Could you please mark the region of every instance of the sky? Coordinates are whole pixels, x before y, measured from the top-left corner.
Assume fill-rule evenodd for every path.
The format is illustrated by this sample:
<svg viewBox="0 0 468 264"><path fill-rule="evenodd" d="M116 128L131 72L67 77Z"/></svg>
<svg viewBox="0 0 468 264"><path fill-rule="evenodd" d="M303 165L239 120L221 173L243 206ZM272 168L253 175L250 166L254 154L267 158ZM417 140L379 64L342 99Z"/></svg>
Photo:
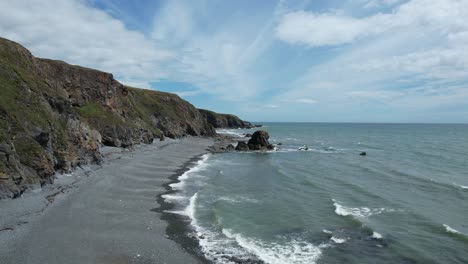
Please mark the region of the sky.
<svg viewBox="0 0 468 264"><path fill-rule="evenodd" d="M0 36L18 42L30 50L35 56L63 60L67 62L113 73L115 78L126 85L176 93L198 107L225 113L233 113L249 121L323 122L383 122L468 123L468 0L306 0L252 1L190 0L184 1L114 0L16 0L12 1L0 1Z"/></svg>

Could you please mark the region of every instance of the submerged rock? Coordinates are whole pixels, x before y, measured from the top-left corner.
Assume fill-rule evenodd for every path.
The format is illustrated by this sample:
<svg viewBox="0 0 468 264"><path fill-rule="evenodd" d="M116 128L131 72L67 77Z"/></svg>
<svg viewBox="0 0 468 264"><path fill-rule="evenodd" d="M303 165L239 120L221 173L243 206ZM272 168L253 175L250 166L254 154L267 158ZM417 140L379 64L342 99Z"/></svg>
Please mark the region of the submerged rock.
<svg viewBox="0 0 468 264"><path fill-rule="evenodd" d="M365 156L368 154L366 152L362 152L358 155Z"/></svg>

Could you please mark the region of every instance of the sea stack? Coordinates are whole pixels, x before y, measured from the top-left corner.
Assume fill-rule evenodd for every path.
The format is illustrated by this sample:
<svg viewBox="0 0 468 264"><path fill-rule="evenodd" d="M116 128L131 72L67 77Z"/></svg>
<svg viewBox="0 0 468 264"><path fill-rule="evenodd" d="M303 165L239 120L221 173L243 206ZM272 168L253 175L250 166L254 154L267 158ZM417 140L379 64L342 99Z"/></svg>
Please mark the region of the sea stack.
<svg viewBox="0 0 468 264"><path fill-rule="evenodd" d="M270 150L274 148L272 144L270 144L268 140L270 136L269 135L267 131L263 130L259 130L255 132L254 132L251 137L247 144L250 151L251 150Z"/></svg>

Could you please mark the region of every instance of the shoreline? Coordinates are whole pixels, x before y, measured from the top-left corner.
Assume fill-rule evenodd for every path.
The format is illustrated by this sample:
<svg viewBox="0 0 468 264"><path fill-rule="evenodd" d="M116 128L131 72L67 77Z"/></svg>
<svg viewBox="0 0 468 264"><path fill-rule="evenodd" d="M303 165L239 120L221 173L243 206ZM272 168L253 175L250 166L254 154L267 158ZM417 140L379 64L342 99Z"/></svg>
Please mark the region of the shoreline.
<svg viewBox="0 0 468 264"><path fill-rule="evenodd" d="M0 201L0 208L3 216L0 222L0 258L3 263L158 263L210 263L203 260L202 256L194 251L194 240L181 243L168 235L173 228L170 220L164 218L164 214L159 212L162 206L159 201L170 188L169 184L190 168L190 164L199 159L215 143L213 138L188 138L140 146L131 151L121 150L115 153L100 166L73 171L74 176L64 175L60 178L73 179L68 188L60 189L60 185L52 184L47 187L53 190L52 201L46 201L51 194L42 189L29 191L20 198ZM36 203L47 203L35 211ZM80 256L80 252L87 252L86 256ZM128 201L128 206L121 205ZM35 199L42 201L31 202Z"/></svg>
<svg viewBox="0 0 468 264"><path fill-rule="evenodd" d="M167 202L163 197L165 195L178 193L179 191L171 188L170 185L176 183L182 182L178 178L193 168L194 168L193 164L202 159L203 154L194 157L187 162L175 173L168 178L170 181L162 185L167 191L158 195L157 200L159 208L152 209L161 214L160 218L168 223L166 233L169 238L182 246L182 248L195 257L202 263L207 264L213 263L205 257L201 249L198 238L188 235L193 231L190 217L172 213L166 212L167 211L175 208L175 204Z"/></svg>

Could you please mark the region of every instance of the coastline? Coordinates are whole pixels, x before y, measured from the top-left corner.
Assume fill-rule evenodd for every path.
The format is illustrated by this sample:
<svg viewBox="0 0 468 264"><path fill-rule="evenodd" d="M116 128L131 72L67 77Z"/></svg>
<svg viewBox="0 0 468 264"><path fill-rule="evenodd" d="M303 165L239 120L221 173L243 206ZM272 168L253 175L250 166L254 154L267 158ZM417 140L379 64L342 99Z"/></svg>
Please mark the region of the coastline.
<svg viewBox="0 0 468 264"><path fill-rule="evenodd" d="M141 146L135 150L112 153L103 165L97 168L86 168L81 171L76 171L74 177L62 176L69 180L73 179L68 188L61 189L58 185L49 185L56 190L48 193L42 190L32 191L17 199L0 202L0 208L5 215L0 222L0 257L5 264L10 263L208 263L193 251L193 242L180 243L169 239L167 234L172 231L171 222L158 212L162 208L157 208L162 194L166 193L172 181L189 169L190 164L194 162L214 144L214 139L190 138L172 140ZM47 203L38 210L32 210L31 199L43 196L38 203ZM51 197L52 201L45 201Z"/></svg>
<svg viewBox="0 0 468 264"><path fill-rule="evenodd" d="M194 168L194 163L202 159L203 154L194 157L183 165L183 166L172 175L168 177L170 181L162 185L167 191L158 195L157 200L159 207L152 210L161 214L161 219L167 222L168 225L166 231L166 235L172 240L179 244L189 253L197 258L201 263L208 264L213 263L206 258L201 250L198 239L194 236L189 235L193 230L191 226L191 221L190 217L167 212L175 208L175 204L166 201L163 196L177 193L178 191L171 188L170 185L172 184L181 182L179 178L180 176Z"/></svg>

